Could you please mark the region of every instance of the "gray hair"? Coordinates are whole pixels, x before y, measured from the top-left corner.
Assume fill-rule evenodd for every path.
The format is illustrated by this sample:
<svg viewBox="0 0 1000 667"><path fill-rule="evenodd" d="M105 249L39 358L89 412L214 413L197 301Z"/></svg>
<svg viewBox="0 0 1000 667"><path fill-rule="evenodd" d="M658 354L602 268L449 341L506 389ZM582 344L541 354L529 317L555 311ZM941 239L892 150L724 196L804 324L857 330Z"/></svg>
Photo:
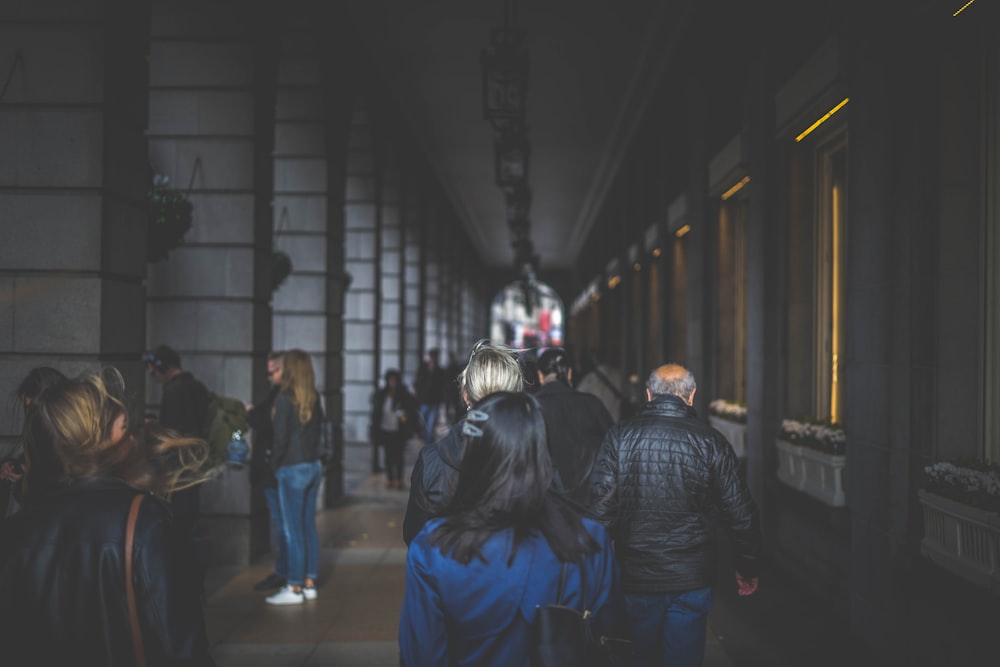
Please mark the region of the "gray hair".
<svg viewBox="0 0 1000 667"><path fill-rule="evenodd" d="M500 391L513 392L522 392L524 383L522 371L514 350L502 345L495 345L482 338L473 347L468 364L461 374L459 380L460 385L465 391L468 401L475 404L487 396Z"/></svg>
<svg viewBox="0 0 1000 667"><path fill-rule="evenodd" d="M647 386L652 396L671 395L679 397L686 400L696 388L697 386L694 376L689 370L685 369L683 374L669 379L665 379L659 375L659 368L653 370L649 376L647 382Z"/></svg>

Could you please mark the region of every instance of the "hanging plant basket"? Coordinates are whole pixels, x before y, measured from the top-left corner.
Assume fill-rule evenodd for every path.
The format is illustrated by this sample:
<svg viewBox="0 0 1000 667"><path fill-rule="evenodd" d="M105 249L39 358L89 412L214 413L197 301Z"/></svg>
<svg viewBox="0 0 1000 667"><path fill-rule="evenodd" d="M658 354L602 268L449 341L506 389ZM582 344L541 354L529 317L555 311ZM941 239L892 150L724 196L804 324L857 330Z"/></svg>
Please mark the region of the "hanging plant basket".
<svg viewBox="0 0 1000 667"><path fill-rule="evenodd" d="M272 254L272 291L276 291L292 272L292 264L290 256L282 250L274 250Z"/></svg>
<svg viewBox="0 0 1000 667"><path fill-rule="evenodd" d="M157 262L166 258L170 251L178 247L192 224L192 205L181 191L157 186L148 192L148 203L149 217L147 229L147 262Z"/></svg>

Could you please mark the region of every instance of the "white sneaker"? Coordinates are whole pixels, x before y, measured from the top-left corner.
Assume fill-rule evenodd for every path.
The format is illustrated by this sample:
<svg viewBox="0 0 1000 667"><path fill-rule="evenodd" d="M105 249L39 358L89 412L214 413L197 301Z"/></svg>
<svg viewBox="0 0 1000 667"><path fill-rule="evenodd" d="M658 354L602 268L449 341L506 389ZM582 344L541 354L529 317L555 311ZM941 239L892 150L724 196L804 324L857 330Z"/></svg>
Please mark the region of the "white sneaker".
<svg viewBox="0 0 1000 667"><path fill-rule="evenodd" d="M305 599L304 593L300 591L294 591L291 586L286 585L276 593L266 598L266 603L274 605L287 605L302 604Z"/></svg>
<svg viewBox="0 0 1000 667"><path fill-rule="evenodd" d="M316 600L318 596L317 589L315 586L307 586L302 588L302 593L305 600Z"/></svg>

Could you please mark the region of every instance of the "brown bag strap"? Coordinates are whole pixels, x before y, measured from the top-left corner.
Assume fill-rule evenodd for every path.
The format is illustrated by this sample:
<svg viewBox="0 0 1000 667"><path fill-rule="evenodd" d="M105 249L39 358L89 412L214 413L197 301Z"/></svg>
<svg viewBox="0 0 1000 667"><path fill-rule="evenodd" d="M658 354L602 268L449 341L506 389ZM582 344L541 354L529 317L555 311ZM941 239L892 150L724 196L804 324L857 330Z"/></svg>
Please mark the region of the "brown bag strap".
<svg viewBox="0 0 1000 667"><path fill-rule="evenodd" d="M131 631L137 667L145 667L146 663L142 637L138 617L136 600L133 582L133 547L135 527L139 510L144 494L135 495L130 507L126 529L125 541L125 570L127 594L127 600Z"/></svg>

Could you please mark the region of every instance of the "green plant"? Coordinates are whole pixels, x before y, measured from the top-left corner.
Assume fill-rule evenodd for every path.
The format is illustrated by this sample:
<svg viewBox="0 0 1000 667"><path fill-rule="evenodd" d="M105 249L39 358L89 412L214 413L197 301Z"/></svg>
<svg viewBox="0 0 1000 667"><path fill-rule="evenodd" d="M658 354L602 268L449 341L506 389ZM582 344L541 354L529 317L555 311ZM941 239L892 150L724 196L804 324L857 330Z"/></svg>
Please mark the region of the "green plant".
<svg viewBox="0 0 1000 667"><path fill-rule="evenodd" d="M286 252L279 250L273 250L272 255L272 291L276 291L287 278L290 274L292 270L292 264L290 256Z"/></svg>
<svg viewBox="0 0 1000 667"><path fill-rule="evenodd" d="M192 224L193 207L183 192L160 186L156 186L148 192L147 261L156 262L165 259L170 251L178 246Z"/></svg>

